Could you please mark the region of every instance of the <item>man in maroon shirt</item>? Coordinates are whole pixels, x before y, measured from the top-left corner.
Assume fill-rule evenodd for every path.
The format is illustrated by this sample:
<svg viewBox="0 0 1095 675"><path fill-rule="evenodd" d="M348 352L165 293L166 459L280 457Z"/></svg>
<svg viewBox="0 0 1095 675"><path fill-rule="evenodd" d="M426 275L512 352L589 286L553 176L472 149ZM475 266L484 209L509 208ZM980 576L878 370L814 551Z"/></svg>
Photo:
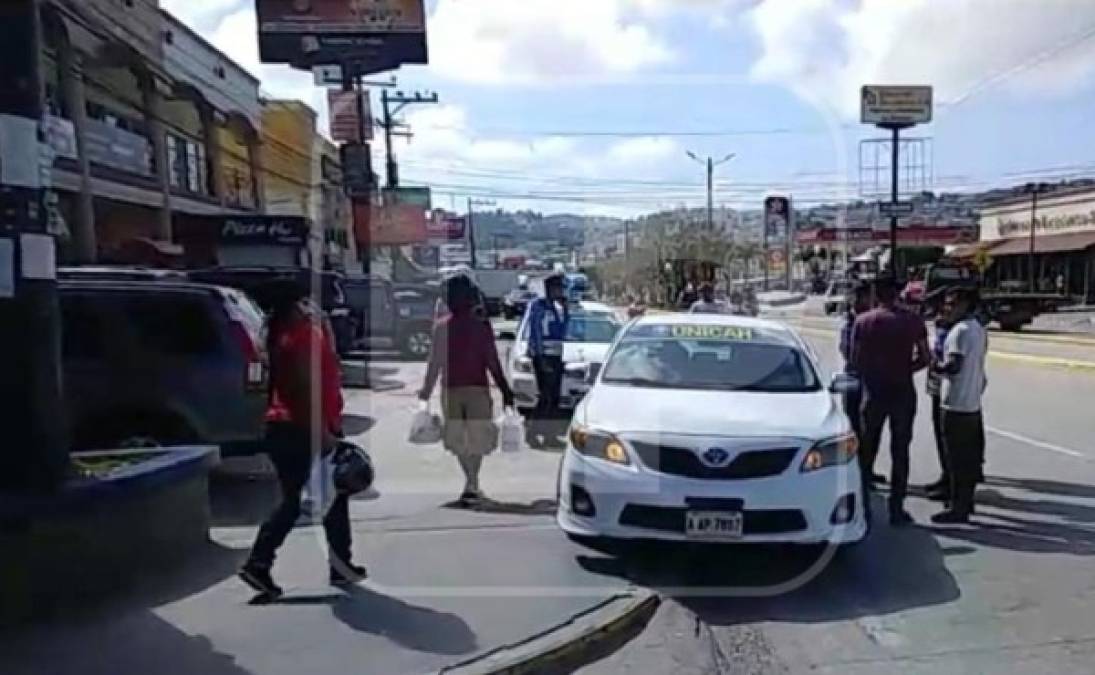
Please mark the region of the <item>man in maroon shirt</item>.
<svg viewBox="0 0 1095 675"><path fill-rule="evenodd" d="M419 394L421 400L428 401L440 376L442 380L442 407L445 417L443 438L445 447L456 456L465 476L465 486L459 500L462 505L473 506L481 499L479 475L483 457L493 451L497 444L498 431L492 419L492 404L488 373L501 392L504 406L513 407L514 395L502 371L492 329L476 311L479 299L478 291L466 276L456 276L445 283L445 298L450 314L436 323L425 382Z"/></svg>
<svg viewBox="0 0 1095 675"><path fill-rule="evenodd" d="M857 317L853 330L852 361L863 385L861 448L859 454L865 485L869 486L873 478L873 465L878 452L883 425L889 420L891 443L891 486L889 506L890 523L898 526L910 524L912 519L903 506L907 491L909 468L909 447L911 443L917 396L913 380L914 373L928 366L930 353L928 346L926 329L920 317L896 305L897 287L893 280L887 277L876 280L875 291L878 307Z"/></svg>

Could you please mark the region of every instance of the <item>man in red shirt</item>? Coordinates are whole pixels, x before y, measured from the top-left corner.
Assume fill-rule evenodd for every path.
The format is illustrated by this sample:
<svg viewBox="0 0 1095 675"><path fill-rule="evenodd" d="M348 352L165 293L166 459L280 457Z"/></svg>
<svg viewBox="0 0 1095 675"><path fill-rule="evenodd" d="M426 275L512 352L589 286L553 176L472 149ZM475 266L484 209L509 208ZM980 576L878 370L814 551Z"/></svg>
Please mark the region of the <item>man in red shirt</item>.
<svg viewBox="0 0 1095 675"><path fill-rule="evenodd" d="M876 308L856 317L852 338L852 362L863 386L861 445L859 455L865 485L869 486L873 479L873 468L884 424L889 421L892 465L889 510L891 524L898 526L911 524L912 519L903 506L907 491L909 468L909 447L911 443L917 396L913 380L914 373L928 366L930 355L924 321L918 316L896 305L897 287L892 279L885 277L875 281Z"/></svg>
<svg viewBox="0 0 1095 675"><path fill-rule="evenodd" d="M315 453L326 453L333 450L341 433L342 400L340 366L331 330L320 310L307 301L306 288L293 281L280 281L269 289L272 305L267 327L270 379L266 449L276 469L281 489L281 503L260 529L248 560L240 572L241 580L272 599L282 594L270 572L277 551L297 521L301 510L301 491L308 479ZM347 496L340 494L335 499L323 520L329 547L330 581L335 585L351 584L365 577L365 568L352 564L351 536Z"/></svg>

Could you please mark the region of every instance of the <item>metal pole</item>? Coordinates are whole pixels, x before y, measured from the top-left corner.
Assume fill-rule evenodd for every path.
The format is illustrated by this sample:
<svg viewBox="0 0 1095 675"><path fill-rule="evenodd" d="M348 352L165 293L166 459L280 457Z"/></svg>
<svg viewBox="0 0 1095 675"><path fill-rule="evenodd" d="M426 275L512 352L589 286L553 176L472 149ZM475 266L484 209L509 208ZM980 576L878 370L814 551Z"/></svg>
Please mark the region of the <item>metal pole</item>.
<svg viewBox="0 0 1095 675"><path fill-rule="evenodd" d="M385 144L386 150L386 179L388 188L394 188L398 186L398 181L397 168L394 156L392 136L392 132L393 126L389 104L389 98L386 89L382 91L382 109L384 117Z"/></svg>
<svg viewBox="0 0 1095 675"><path fill-rule="evenodd" d="M1028 264L1029 270L1029 293L1036 293L1035 252L1035 232L1037 220L1037 210L1039 187L1035 185L1032 192L1031 219Z"/></svg>
<svg viewBox="0 0 1095 675"><path fill-rule="evenodd" d="M713 173L714 165L712 157L707 157L707 227L708 231L713 231Z"/></svg>
<svg viewBox="0 0 1095 675"><path fill-rule="evenodd" d="M344 78L343 86L344 90L356 91L357 100L357 111L359 123L359 144L365 144L370 132L367 126L370 121L366 119L365 110L365 99L366 93L364 89L363 80L361 74L355 74L351 80L349 74L351 65L343 64ZM366 246L361 256L361 269L363 274L367 276L371 274L371 246Z"/></svg>
<svg viewBox="0 0 1095 675"><path fill-rule="evenodd" d="M473 200L469 197L467 201L467 216L468 238L470 255L471 267L473 270L477 268L477 261L473 214Z"/></svg>
<svg viewBox="0 0 1095 675"><path fill-rule="evenodd" d="M795 230L794 219L793 198L789 195L787 201L788 206L787 221L787 230L785 234L786 239L785 250L785 262L787 291L791 293L792 289L793 274L793 261L792 259L793 245L792 237Z"/></svg>
<svg viewBox="0 0 1095 675"><path fill-rule="evenodd" d="M895 126L892 130L891 182L891 202L893 210L890 217L891 277L895 283L898 278L897 266L898 262L898 225L897 206L899 199L899 128Z"/></svg>

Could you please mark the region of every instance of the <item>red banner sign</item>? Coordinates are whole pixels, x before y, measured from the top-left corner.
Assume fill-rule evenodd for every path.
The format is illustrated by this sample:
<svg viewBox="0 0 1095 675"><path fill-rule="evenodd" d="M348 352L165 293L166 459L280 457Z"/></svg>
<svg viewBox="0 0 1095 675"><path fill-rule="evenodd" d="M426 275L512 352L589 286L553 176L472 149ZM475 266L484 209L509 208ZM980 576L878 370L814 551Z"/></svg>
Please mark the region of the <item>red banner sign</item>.
<svg viewBox="0 0 1095 675"><path fill-rule="evenodd" d="M426 211L421 206L405 203L396 203L380 206L368 201L355 201L353 208L355 233L359 244L366 246L391 245L400 245L422 243L428 240Z"/></svg>

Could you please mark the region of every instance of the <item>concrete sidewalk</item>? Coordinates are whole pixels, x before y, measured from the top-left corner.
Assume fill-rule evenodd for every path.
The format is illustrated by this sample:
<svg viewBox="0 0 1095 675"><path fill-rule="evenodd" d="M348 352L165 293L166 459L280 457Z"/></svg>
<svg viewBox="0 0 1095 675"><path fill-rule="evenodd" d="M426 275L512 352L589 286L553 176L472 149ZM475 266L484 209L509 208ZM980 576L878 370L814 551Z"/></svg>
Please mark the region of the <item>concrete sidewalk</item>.
<svg viewBox="0 0 1095 675"><path fill-rule="evenodd" d="M629 589L626 580L585 570L578 562L588 552L568 542L553 523L557 454L527 451L511 456L493 455L486 460L482 485L492 500L481 510L448 507L463 483L454 459L438 447L409 446L404 440L416 403L413 394L421 374L422 364L396 364L388 377L406 385L384 393L347 390L348 419L364 432L353 438L371 451L378 471L377 492L351 503L355 557L370 570L370 579L347 592L328 587L323 529L305 526L294 531L280 552L273 574L287 592L282 601L266 606L248 605L253 593L233 576L275 498L277 486L267 481L222 481L213 487L214 528L208 554L175 578L154 581L109 607L53 624L36 626L0 639L4 673L101 674L128 672L231 674L425 673L513 644L558 625Z"/></svg>

